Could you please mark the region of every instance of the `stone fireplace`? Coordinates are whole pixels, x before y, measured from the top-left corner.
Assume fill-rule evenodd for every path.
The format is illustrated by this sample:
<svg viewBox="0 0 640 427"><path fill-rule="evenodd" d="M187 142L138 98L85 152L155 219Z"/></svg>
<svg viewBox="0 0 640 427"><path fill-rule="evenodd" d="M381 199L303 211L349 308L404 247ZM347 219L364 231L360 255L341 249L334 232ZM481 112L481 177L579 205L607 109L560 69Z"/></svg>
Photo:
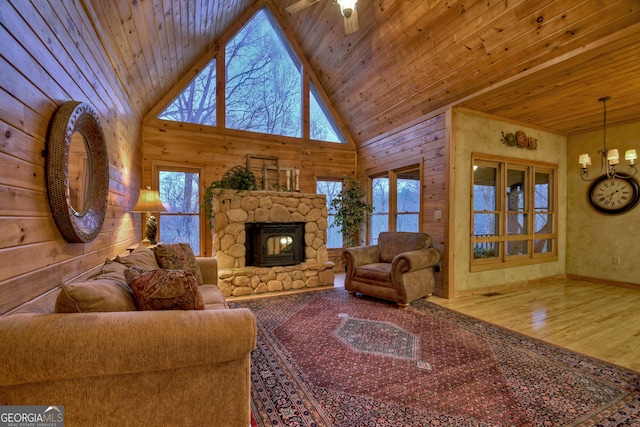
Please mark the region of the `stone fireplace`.
<svg viewBox="0 0 640 427"><path fill-rule="evenodd" d="M334 279L333 263L329 261L326 246L327 217L326 198L324 194L268 191L241 191L215 189L213 193L213 250L218 262L218 285L226 297L256 294L322 286L333 285Z"/></svg>

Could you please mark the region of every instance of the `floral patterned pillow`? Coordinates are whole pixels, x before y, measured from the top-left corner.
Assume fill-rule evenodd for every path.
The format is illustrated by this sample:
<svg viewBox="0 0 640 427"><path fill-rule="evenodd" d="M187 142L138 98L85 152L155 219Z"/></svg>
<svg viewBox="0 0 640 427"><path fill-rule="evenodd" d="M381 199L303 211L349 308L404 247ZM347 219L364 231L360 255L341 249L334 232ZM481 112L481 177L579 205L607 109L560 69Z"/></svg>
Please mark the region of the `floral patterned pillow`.
<svg viewBox="0 0 640 427"><path fill-rule="evenodd" d="M203 285L203 277L200 269L196 261L195 256L191 247L188 243L176 243L172 244L160 244L153 248L156 260L160 268L165 269L184 270L192 273L199 285Z"/></svg>
<svg viewBox="0 0 640 427"><path fill-rule="evenodd" d="M134 301L139 310L205 310L205 305L197 281L191 273L181 270L173 270L161 269L146 271L131 268L125 271L125 275L127 282L133 291Z"/></svg>

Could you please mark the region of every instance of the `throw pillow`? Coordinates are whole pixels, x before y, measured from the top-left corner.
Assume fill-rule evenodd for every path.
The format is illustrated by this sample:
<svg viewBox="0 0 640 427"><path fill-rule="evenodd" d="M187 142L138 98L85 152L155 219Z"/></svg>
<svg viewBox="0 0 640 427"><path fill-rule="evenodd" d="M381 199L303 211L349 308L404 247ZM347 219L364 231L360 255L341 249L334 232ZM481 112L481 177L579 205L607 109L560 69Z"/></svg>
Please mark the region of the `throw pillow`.
<svg viewBox="0 0 640 427"><path fill-rule="evenodd" d="M200 269L196 261L195 256L191 247L188 243L175 243L173 244L160 244L153 248L156 260L160 268L167 269L182 270L191 272L196 279L199 285L203 285L203 277Z"/></svg>
<svg viewBox="0 0 640 427"><path fill-rule="evenodd" d="M191 273L181 270L173 270L161 269L141 272L129 268L125 273L126 280L133 291L134 300L139 310L204 310L205 306L196 280Z"/></svg>
<svg viewBox="0 0 640 427"><path fill-rule="evenodd" d="M123 264L129 267L133 266L142 268L146 270L154 270L160 268L156 260L154 252L149 248L139 244L129 255L123 256L118 255L115 259L116 262Z"/></svg>
<svg viewBox="0 0 640 427"><path fill-rule="evenodd" d="M101 272L92 279L105 280L111 280L122 286L126 290L131 294L131 290L127 284L124 276L124 272L128 267L122 263L116 262L110 259L107 259L101 270Z"/></svg>
<svg viewBox="0 0 640 427"><path fill-rule="evenodd" d="M84 282L78 282L62 284L61 289L56 301L55 310L58 313L112 312L129 311L136 311L136 306L133 299L131 291L126 289L121 285L111 280L102 280L98 279Z"/></svg>

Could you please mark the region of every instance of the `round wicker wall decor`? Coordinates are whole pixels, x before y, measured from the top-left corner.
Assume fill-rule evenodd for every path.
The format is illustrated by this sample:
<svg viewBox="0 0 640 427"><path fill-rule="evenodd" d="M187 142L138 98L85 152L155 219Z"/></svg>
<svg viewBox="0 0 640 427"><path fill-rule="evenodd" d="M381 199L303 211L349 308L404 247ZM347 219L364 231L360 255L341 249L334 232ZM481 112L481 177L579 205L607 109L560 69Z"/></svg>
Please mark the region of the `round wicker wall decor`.
<svg viewBox="0 0 640 427"><path fill-rule="evenodd" d="M109 176L108 156L105 138L97 113L89 104L76 101L70 101L63 104L56 113L49 132L46 163L47 185L49 202L56 225L65 239L75 243L91 242L99 233L104 222L108 202ZM80 211L76 210L71 202L69 187L69 166L71 139L75 132L80 133L84 139L88 158L88 171L87 200Z"/></svg>

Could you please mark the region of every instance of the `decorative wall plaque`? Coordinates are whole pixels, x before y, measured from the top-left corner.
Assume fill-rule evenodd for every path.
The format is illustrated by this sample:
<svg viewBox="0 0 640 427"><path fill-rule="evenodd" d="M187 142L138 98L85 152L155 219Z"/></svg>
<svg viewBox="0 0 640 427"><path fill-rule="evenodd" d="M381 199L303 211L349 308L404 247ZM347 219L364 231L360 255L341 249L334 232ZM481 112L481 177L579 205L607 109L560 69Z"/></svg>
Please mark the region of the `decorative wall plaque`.
<svg viewBox="0 0 640 427"><path fill-rule="evenodd" d="M538 146L538 140L532 137L528 137L523 130L519 130L514 133L506 133L502 132L502 136L501 141L507 145L512 147L523 148L534 150L537 150Z"/></svg>

